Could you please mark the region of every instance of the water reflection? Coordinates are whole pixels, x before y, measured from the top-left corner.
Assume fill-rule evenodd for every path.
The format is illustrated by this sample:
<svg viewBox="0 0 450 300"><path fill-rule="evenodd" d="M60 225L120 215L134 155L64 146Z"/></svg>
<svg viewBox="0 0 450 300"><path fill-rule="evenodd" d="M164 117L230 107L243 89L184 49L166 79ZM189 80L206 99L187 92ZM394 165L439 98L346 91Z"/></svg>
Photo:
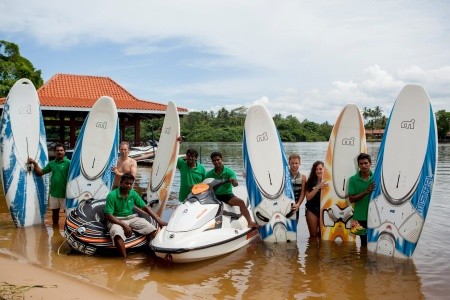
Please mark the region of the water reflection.
<svg viewBox="0 0 450 300"><path fill-rule="evenodd" d="M412 260L401 261L368 255L366 248L361 248L359 242L338 244L309 238L302 207L297 244L272 245L263 243L251 245L225 256L198 263L167 266L164 261L156 259L146 253L132 253L126 261L119 257L94 257L70 252L61 231L62 227L47 225L19 229L15 227L7 210L4 197L0 197L0 252L22 257L48 268L112 290L125 297L146 299L155 294L171 299L209 299L214 298L253 299L294 299L313 298L336 299L401 299L446 298L450 290L448 283L450 279L450 241L445 238L449 233L447 222L450 209L447 198L450 191L450 144L439 145L439 161L435 191L421 239ZM191 146L202 150L202 160L207 169L212 168L209 158L211 152L218 149L225 153L225 163L235 169L241 184L245 184L240 174L242 167L241 144L207 143L188 144L183 142L182 147ZM302 157L302 172L307 173L312 163L325 155L326 143L289 143L285 145L286 153L299 152ZM178 204L176 197L179 186L177 173L167 210L162 217L167 220ZM149 166L139 166L136 189L145 191L148 180ZM376 160L377 144L369 144L369 152ZM46 224L51 224L51 220L45 219Z"/></svg>

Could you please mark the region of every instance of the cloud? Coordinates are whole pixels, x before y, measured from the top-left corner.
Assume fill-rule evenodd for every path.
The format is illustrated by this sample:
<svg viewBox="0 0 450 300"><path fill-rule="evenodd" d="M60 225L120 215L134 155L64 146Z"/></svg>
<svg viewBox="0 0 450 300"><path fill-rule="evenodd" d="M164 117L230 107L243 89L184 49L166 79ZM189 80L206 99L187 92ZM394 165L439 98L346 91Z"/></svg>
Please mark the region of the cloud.
<svg viewBox="0 0 450 300"><path fill-rule="evenodd" d="M407 83L420 83L426 88L436 108L449 110L450 96L450 40L448 36L450 5L446 1L414 2L404 0L375 2L350 0L333 2L288 0L230 1L206 0L156 1L136 0L131 3L117 0L108 0L64 2L52 0L38 2L31 0L2 0L0 4L0 11L5 12L0 19L0 34L4 39L26 46L34 61L38 62L47 76L63 72L109 76L140 98L160 101L175 100L178 106L207 111L217 107L249 106L256 100L263 98L272 114L294 115L301 119L333 122L345 104L354 103L363 108L379 105L387 115L402 86Z"/></svg>

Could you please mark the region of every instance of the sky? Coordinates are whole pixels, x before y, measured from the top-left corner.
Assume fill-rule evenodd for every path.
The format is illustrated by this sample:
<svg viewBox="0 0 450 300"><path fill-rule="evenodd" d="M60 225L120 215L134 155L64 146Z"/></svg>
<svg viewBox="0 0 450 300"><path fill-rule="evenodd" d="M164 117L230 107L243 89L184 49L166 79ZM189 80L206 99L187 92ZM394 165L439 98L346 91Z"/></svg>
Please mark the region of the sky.
<svg viewBox="0 0 450 300"><path fill-rule="evenodd" d="M406 84L420 84L428 91L434 111L450 109L450 2L446 0L403 1L336 0L332 1L254 0L132 0L80 0L76 1L56 0L0 0L0 39L19 44L21 55L30 60L36 69L41 70L44 82L59 73L110 77L139 99L164 103L172 100L179 106L194 111L216 111L224 107L229 110L241 106L249 107L255 103L264 103L272 114L291 115L303 120L334 123L339 113L347 103L354 103L361 109L379 106L388 117L398 94Z"/></svg>

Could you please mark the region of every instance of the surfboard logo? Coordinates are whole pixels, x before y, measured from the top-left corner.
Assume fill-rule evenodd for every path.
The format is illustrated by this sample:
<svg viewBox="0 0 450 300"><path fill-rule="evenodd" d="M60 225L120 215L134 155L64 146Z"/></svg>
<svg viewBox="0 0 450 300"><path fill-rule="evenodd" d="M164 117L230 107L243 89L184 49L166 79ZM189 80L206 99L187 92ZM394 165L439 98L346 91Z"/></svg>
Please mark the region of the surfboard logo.
<svg viewBox="0 0 450 300"><path fill-rule="evenodd" d="M352 138L343 138L342 141L342 145L347 146L354 146L355 144L355 137L350 137Z"/></svg>
<svg viewBox="0 0 450 300"><path fill-rule="evenodd" d="M257 135L256 138L257 142L261 142L268 141L268 136L267 132L262 133L261 135Z"/></svg>
<svg viewBox="0 0 450 300"><path fill-rule="evenodd" d="M408 129L414 129L414 126L415 120L413 119L409 121L405 121L401 122L401 128Z"/></svg>
<svg viewBox="0 0 450 300"><path fill-rule="evenodd" d="M166 127L164 131L165 134L170 135L171 129L170 125L169 127Z"/></svg>
<svg viewBox="0 0 450 300"><path fill-rule="evenodd" d="M107 123L109 122L105 121L103 122L97 122L96 125L97 128L107 129Z"/></svg>
<svg viewBox="0 0 450 300"><path fill-rule="evenodd" d="M24 107L20 107L19 112L19 114L31 114L31 105L28 105Z"/></svg>

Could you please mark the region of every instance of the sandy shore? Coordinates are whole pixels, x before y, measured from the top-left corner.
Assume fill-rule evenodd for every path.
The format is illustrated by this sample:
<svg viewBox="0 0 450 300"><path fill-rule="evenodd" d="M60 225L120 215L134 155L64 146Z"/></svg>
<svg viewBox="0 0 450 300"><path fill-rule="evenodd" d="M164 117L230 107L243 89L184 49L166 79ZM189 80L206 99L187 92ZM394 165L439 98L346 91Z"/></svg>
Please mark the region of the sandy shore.
<svg viewBox="0 0 450 300"><path fill-rule="evenodd" d="M0 275L0 299L98 299L124 299L113 292L106 289L89 284L63 274L34 265L28 261L5 255L0 253L0 264L1 268Z"/></svg>

